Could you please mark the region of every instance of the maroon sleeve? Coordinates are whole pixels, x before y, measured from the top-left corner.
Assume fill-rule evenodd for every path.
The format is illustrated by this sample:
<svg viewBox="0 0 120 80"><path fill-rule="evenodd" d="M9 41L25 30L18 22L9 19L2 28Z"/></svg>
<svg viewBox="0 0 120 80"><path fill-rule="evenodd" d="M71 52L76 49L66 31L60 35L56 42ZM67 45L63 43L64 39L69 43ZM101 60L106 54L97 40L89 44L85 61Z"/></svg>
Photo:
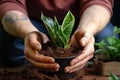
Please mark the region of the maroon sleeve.
<svg viewBox="0 0 120 80"><path fill-rule="evenodd" d="M5 13L11 10L17 10L23 12L26 16L27 14L25 4L25 0L0 0L0 20L1 20Z"/></svg>
<svg viewBox="0 0 120 80"><path fill-rule="evenodd" d="M80 5L81 11L80 12L80 16L84 11L84 10L90 6L95 5L97 5L102 6L108 10L111 16L112 16L113 12L112 13L112 8L114 4L114 0L81 0Z"/></svg>

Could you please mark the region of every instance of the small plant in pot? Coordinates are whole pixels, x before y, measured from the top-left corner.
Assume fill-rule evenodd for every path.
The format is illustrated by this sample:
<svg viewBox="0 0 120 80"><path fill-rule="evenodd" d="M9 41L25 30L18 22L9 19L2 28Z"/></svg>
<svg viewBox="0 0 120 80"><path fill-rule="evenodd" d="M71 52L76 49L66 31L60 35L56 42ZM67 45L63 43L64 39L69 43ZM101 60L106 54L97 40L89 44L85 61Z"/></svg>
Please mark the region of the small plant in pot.
<svg viewBox="0 0 120 80"><path fill-rule="evenodd" d="M62 25L59 24L57 19L58 18L54 17L54 21L52 18L44 16L42 13L41 18L41 19L45 25L46 28L50 36L50 41L44 44L43 43L43 47L41 51L42 54L48 56L54 57L56 62L60 65L60 69L59 72L64 72L64 68L70 63L71 59L75 58L78 54L80 50L80 48L73 46L71 48L71 44L69 42L71 34L75 21L75 19L73 15L69 10L65 17L62 23Z"/></svg>
<svg viewBox="0 0 120 80"><path fill-rule="evenodd" d="M96 64L96 68L99 73L103 75L109 75L110 72L112 72L116 74L116 75L120 75L119 69L120 67L120 39L118 38L116 38L116 34L117 36L120 32L120 28L114 27L114 32L113 36L109 36L100 41L100 42L94 44L99 48L94 52L96 53L95 57L97 58L95 60Z"/></svg>

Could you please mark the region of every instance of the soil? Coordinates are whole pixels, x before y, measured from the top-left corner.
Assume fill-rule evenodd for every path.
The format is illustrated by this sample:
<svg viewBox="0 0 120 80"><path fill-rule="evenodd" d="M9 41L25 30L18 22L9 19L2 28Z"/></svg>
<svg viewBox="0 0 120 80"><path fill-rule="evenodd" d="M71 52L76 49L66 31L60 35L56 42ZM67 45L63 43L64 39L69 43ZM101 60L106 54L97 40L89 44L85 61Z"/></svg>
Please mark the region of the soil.
<svg viewBox="0 0 120 80"><path fill-rule="evenodd" d="M10 69L12 68L7 69L7 68L0 69L0 80L108 80L108 76L104 76L98 75L94 69L94 65L84 67L84 68L76 72L69 74L67 74L63 73L65 74L53 73L43 72L37 68L31 65L32 64L29 64L15 68Z"/></svg>
<svg viewBox="0 0 120 80"><path fill-rule="evenodd" d="M54 47L54 45L50 42L46 42L48 43L42 44L42 51L41 49L40 54L47 55L45 56L50 56L55 58L56 57L63 57L76 56L79 54L80 54L80 53L82 49L81 47L77 47L75 46L68 48L62 48L56 47L58 48Z"/></svg>
<svg viewBox="0 0 120 80"><path fill-rule="evenodd" d="M92 63L93 64L89 64L80 70L76 72L72 73L60 73L56 72L58 73L52 72L46 72L35 67L30 64L24 65L19 67L13 68L0 68L0 80L108 80L108 76L102 76L97 73L97 71L95 71L95 67L93 66L96 66ZM46 46L46 43L43 47L43 53L44 51L48 53L44 55L53 55L53 53L60 52L60 55L65 53L70 53L66 55L62 55L62 57L64 56L73 55L75 55L71 53L75 53L75 54L79 53L79 52L81 48L75 48L77 49L71 48L73 49L65 50L61 51L61 49L57 49L55 48L50 46ZM68 52L65 51L70 51ZM57 54L56 56L58 56ZM53 57L55 57L54 55Z"/></svg>

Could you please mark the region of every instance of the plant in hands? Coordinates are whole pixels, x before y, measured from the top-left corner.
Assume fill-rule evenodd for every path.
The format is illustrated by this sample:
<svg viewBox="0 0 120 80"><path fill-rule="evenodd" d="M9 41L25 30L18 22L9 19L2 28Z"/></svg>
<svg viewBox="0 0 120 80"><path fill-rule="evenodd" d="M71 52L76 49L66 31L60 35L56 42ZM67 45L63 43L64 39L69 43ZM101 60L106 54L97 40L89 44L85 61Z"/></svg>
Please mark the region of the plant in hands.
<svg viewBox="0 0 120 80"><path fill-rule="evenodd" d="M98 50L95 51L95 53L98 53L96 54L100 53L104 53L105 54L105 58L106 60L104 61L120 61L120 39L116 38L116 35L120 33L120 28L114 27L114 32L113 36L109 36L102 40L98 43L95 43L96 46L98 46Z"/></svg>
<svg viewBox="0 0 120 80"><path fill-rule="evenodd" d="M46 53L48 52L41 53L48 56L51 56L55 58L55 62L59 64L60 66L60 67L59 71L64 72L62 71L67 72L65 69L66 66L70 65L70 61L77 56L79 56L77 55L81 52L81 48L79 47L73 46L72 44L72 47L70 42L69 42L72 30L75 22L75 18L71 12L69 10L65 17L61 25L58 22L57 18L55 17L54 16L54 20L50 18L45 16L42 13L41 18L42 20L45 25L47 30L49 34L51 39L50 41L51 45L47 44L46 47L44 43L45 48L48 48L43 50L46 50L50 52Z"/></svg>
<svg viewBox="0 0 120 80"><path fill-rule="evenodd" d="M59 25L58 21L56 17L54 17L54 20L50 18L45 16L44 16L42 13L41 18L44 23L51 38L52 42L55 47L68 48L70 47L69 41L72 30L75 22L75 19L72 13L69 11L65 17L62 24L63 25Z"/></svg>

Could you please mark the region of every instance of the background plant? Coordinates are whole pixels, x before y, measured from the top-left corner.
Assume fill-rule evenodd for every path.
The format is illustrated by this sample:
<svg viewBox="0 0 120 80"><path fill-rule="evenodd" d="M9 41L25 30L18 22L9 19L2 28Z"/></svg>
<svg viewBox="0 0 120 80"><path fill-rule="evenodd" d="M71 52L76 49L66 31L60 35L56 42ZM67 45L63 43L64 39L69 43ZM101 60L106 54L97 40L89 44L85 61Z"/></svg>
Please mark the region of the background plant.
<svg viewBox="0 0 120 80"><path fill-rule="evenodd" d="M110 73L110 75L109 80L120 80L120 78L113 73Z"/></svg>
<svg viewBox="0 0 120 80"><path fill-rule="evenodd" d="M94 52L97 53L104 53L107 61L120 61L120 39L118 38L116 38L116 34L117 36L120 32L120 28L119 28L115 26L114 28L114 32L113 36L109 36L100 41L100 42L94 44L97 46L98 46L98 49Z"/></svg>
<svg viewBox="0 0 120 80"><path fill-rule="evenodd" d="M59 24L57 19L58 18L54 17L54 21L52 18L44 16L42 12L41 18L46 27L47 30L51 38L52 42L55 47L68 48L70 46L69 41L72 30L75 22L75 19L73 15L69 10L68 12L64 19L61 26L60 24Z"/></svg>

